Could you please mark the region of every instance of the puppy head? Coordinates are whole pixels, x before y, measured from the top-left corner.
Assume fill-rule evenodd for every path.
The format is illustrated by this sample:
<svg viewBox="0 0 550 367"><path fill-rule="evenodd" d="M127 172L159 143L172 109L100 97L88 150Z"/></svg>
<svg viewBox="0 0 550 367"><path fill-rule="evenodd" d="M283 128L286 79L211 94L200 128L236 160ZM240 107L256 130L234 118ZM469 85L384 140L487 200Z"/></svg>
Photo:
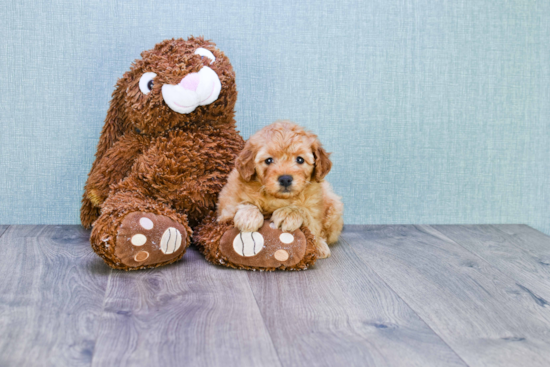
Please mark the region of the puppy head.
<svg viewBox="0 0 550 367"><path fill-rule="evenodd" d="M289 121L278 121L264 128L252 136L247 142L243 150L237 159L236 166L243 180L248 181L255 180L261 183L266 193L278 198L287 198L295 196L302 192L309 183L313 180L321 182L331 169L332 164L329 158L329 154L324 150L316 135Z"/></svg>

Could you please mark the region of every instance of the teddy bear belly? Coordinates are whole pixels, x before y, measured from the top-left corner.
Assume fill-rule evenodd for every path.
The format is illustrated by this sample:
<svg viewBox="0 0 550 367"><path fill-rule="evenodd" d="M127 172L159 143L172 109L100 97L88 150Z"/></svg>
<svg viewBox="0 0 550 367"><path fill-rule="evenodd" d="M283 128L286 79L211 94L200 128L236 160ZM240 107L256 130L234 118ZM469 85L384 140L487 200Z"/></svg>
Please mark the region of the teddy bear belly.
<svg viewBox="0 0 550 367"><path fill-rule="evenodd" d="M220 173L204 172L203 174L195 171L191 176L188 172L174 171L172 166L167 167L155 167L154 171L150 171L151 174L143 179L149 195L167 203L179 212L186 212L189 216L199 217L203 216L209 211L215 209L218 194L226 180L226 175L220 175ZM217 179L206 179L213 176Z"/></svg>
<svg viewBox="0 0 550 367"><path fill-rule="evenodd" d="M205 136L201 134L190 134L180 131L167 137L156 139L134 167L134 174L145 184L147 194L167 202L177 210L186 212L192 216L202 217L209 211L214 209L218 194L227 181L228 176L233 167L235 158L243 143L237 140L228 145L227 137L217 139L211 136Z"/></svg>

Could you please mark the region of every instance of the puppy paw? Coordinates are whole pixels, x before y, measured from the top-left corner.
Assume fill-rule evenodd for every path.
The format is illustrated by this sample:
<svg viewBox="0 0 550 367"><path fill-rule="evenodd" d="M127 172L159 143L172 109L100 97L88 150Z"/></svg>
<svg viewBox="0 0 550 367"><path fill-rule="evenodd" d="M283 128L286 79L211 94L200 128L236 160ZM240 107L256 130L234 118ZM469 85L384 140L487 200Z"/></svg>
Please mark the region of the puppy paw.
<svg viewBox="0 0 550 367"><path fill-rule="evenodd" d="M329 247L325 240L318 238L316 242L317 248L318 258L322 259L327 258L331 256L331 252Z"/></svg>
<svg viewBox="0 0 550 367"><path fill-rule="evenodd" d="M297 210L290 207L285 207L277 209L273 213L271 219L275 226L275 228L279 228L285 232L292 232L298 229L302 226L303 222L303 218Z"/></svg>
<svg viewBox="0 0 550 367"><path fill-rule="evenodd" d="M249 204L240 205L234 217L234 226L242 232L257 232L259 228L261 228L264 222L264 218L262 214L256 206Z"/></svg>

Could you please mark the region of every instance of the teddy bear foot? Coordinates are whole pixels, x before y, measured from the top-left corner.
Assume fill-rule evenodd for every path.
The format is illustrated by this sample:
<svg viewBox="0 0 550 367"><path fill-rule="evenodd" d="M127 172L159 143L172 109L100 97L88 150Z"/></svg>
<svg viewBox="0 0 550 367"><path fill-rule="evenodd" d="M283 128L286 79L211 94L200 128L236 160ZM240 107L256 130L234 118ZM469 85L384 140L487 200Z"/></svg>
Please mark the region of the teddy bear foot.
<svg viewBox="0 0 550 367"><path fill-rule="evenodd" d="M182 257L187 247L188 238L188 234L185 227L179 223L165 216L142 212L132 212L123 219L119 228L116 240L115 252L114 253L121 263L131 269L153 267L170 263L175 261Z"/></svg>
<svg viewBox="0 0 550 367"><path fill-rule="evenodd" d="M302 231L299 229L292 232L284 232L276 228L273 222L269 221L265 221L262 227L256 232L241 232L234 227L225 232L220 241L220 253L234 266L252 269L254 268L272 270L277 269L306 269L310 261L304 261L308 248L308 240Z"/></svg>

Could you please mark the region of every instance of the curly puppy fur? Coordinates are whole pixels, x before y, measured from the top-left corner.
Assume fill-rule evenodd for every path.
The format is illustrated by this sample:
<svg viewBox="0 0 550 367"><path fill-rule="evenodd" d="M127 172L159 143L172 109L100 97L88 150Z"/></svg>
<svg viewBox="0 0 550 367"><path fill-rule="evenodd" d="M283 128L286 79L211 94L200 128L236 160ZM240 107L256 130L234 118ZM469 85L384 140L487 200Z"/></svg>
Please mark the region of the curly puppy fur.
<svg viewBox="0 0 550 367"><path fill-rule="evenodd" d="M189 240L193 230L206 216L214 211L218 195L234 165L234 160L245 144L235 127L234 108L237 97L234 71L226 55L215 47L214 43L203 39L191 37L187 40L174 39L161 42L152 49L141 54L141 59L136 60L116 85L101 135L95 159L86 184L82 202L81 217L82 224L88 228L93 225L91 240L93 249L113 268L129 270L158 266L166 263L130 268L120 263L115 253L117 231L124 217L131 212L149 212L166 216L182 225L189 232L181 236ZM165 84L178 84L188 73L196 73L206 66L210 67L217 75L221 84L221 90L217 99L208 105L200 106L190 113L176 113L163 101L162 88ZM142 93L139 85L141 76L147 72L156 72L149 94ZM197 48L208 49L215 57L215 62L196 53Z"/></svg>
<svg viewBox="0 0 550 367"><path fill-rule="evenodd" d="M290 232L304 226L314 235L319 257L324 258L330 256L329 246L337 241L343 227L343 205L340 199L332 190L329 183L323 179L330 170L332 165L328 154L323 148L316 135L289 121L278 121L264 128L251 137L238 157L235 169L231 172L227 184L220 193L217 211L219 223L224 223L232 221L239 230L246 232L256 231L263 225L264 215L271 215L271 219L279 229Z"/></svg>

